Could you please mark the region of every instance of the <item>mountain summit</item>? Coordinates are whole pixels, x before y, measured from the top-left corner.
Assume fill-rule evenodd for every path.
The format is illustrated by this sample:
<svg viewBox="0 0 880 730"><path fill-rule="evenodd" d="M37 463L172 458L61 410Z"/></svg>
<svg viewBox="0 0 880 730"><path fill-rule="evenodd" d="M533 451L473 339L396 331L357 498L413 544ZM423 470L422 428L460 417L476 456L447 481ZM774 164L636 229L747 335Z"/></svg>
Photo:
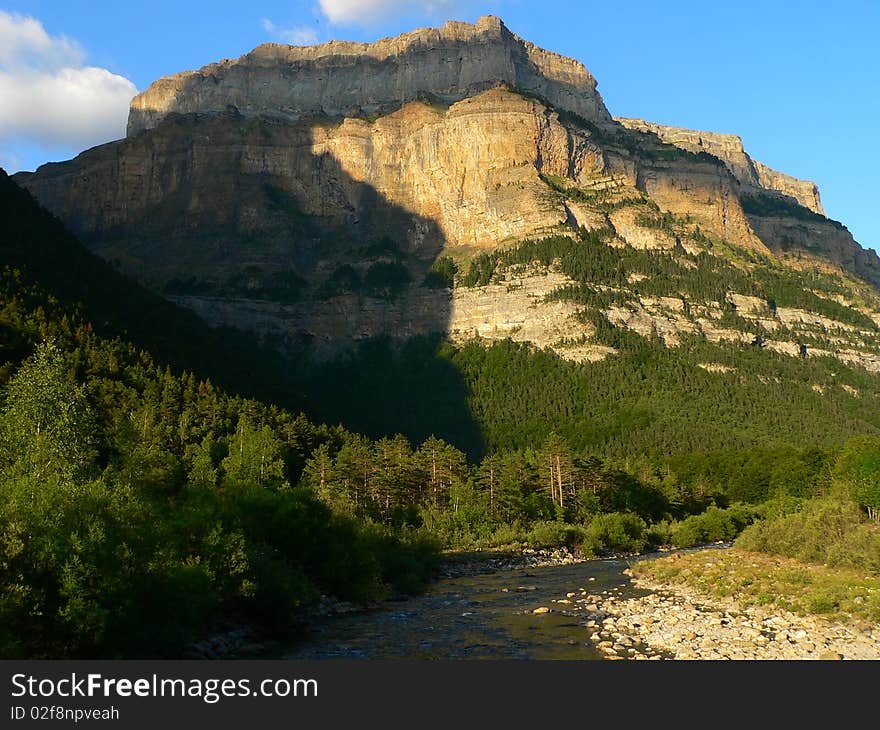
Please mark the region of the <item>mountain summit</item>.
<svg viewBox="0 0 880 730"><path fill-rule="evenodd" d="M536 47L511 33L498 18L486 16L475 25L453 22L370 44L332 42L310 48L267 44L242 57L159 80L132 102L127 138L15 177L95 252L210 323L248 330L284 352L328 358L372 338L438 334L455 343L514 339L579 362L604 360L620 350L614 332L628 331L674 348L690 338L739 346L755 341L783 355L831 357L877 371L880 259L857 244L844 226L825 217L816 185L778 172L749 157L739 138L611 117L597 91L596 81L582 64Z"/></svg>
<svg viewBox="0 0 880 730"><path fill-rule="evenodd" d="M596 88L596 81L581 63L539 48L511 33L497 16L483 16L474 25L450 21L440 29L421 29L371 44L335 41L307 48L265 43L237 60L224 60L198 70L162 78L133 100L129 116L128 137L153 128L169 113L221 112L232 105L245 115L270 115L290 121L317 114L340 118L387 114L413 101L427 99L448 105L503 83L524 92L540 96L556 107L600 124L612 121Z"/></svg>

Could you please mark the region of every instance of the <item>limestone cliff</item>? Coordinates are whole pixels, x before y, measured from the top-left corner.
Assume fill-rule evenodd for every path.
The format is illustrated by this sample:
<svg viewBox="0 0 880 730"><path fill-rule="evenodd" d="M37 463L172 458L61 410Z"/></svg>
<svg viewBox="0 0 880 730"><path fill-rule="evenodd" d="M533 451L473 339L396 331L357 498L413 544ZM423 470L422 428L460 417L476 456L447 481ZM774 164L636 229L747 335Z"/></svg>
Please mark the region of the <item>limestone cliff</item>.
<svg viewBox="0 0 880 730"><path fill-rule="evenodd" d="M334 41L306 48L266 43L239 59L212 64L197 71L178 74L160 79L132 101L128 127L129 137L154 127L169 113L220 112L233 105L243 114L270 115L292 120L315 114L342 117L386 114L414 100L426 98L449 104L501 83L547 100L554 106L601 124L611 119L596 89L596 81L582 64L534 46L511 33L497 17L484 16L475 25L451 21L440 29L422 29L370 44Z"/></svg>
<svg viewBox="0 0 880 730"><path fill-rule="evenodd" d="M222 282L240 270L292 271L314 285L341 263L364 263L358 248L344 243L383 235L393 239L398 249L429 264L443 250L491 248L532 237L569 232L576 226L611 227L623 242L641 248L674 248L678 239L638 221L656 208L691 220L702 231L767 256L770 252L750 227L729 172L714 159L655 159L655 149L640 141L608 134L567 119L536 100L499 86L446 107L416 101L378 119L300 120L248 117L234 111L169 117L150 132L88 151L71 162L44 166L35 174L16 177L96 251L155 286L163 286L181 274ZM563 180L581 195L618 199L609 214L602 203L555 195L547 179Z"/></svg>
<svg viewBox="0 0 880 730"><path fill-rule="evenodd" d="M563 203L549 201L541 175L588 177L605 167L601 150L586 131L561 124L557 114L536 101L498 87L444 108L415 101L373 122L355 118L333 121L254 119L233 112L170 118L152 132L90 150L71 162L44 166L37 174L16 177L92 247L136 274L164 282L185 263L190 273L207 273L215 267L264 265L272 255L294 262L290 243L301 248L298 266L308 268L316 253L312 242L322 229L338 239L364 240L385 234L409 254L431 259L445 246L492 246L560 228L569 216ZM246 252L254 236L262 237L259 255ZM316 254L327 263L335 255L328 245ZM199 240L209 232L213 242L207 249ZM302 230L303 216L309 217L309 231Z"/></svg>
<svg viewBox="0 0 880 730"><path fill-rule="evenodd" d="M777 172L748 157L740 138L609 117L590 73L581 64L537 48L511 34L498 19L487 17L475 24L452 23L367 45L335 42L313 47L262 46L246 56L161 80L132 103L129 137L15 178L98 254L211 322L250 330L287 352L305 348L329 356L364 338L442 332L453 342L511 337L581 362L613 355L615 348L596 333L604 326L626 329L674 346L693 336L716 342L748 343L761 334L777 352L798 356L805 341L811 351L874 366L880 341L872 325L880 319L880 259L857 244L843 226L825 218L816 186ZM455 259L461 280L476 257L492 268L492 258L524 241L559 236L566 244L609 247L622 263L601 267L586 265L563 274L558 259L494 271L477 285L443 287L432 268L440 257ZM800 271L816 272L809 282L826 288L797 297ZM775 302L774 286L787 294L791 308ZM661 287L654 277L659 270L675 272ZM865 332L837 327L843 321L858 322ZM800 304L838 316L822 319ZM623 273L625 260L640 266ZM743 287L732 292L730 277Z"/></svg>
<svg viewBox="0 0 880 730"><path fill-rule="evenodd" d="M818 187L815 183L798 179L772 169L760 162L754 160L746 153L740 136L692 130L684 128L662 125L631 118L615 118L620 123L629 129L656 134L662 141L693 152L707 152L723 161L742 185L751 189L760 189L777 192L790 197L813 212L826 215L821 203Z"/></svg>

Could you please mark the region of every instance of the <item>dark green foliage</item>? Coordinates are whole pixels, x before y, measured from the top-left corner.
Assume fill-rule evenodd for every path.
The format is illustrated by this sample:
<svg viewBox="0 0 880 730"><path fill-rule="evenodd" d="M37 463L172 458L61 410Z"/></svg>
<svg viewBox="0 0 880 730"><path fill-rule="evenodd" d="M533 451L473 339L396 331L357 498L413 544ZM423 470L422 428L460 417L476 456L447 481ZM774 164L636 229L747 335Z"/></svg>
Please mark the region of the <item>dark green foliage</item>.
<svg viewBox="0 0 880 730"><path fill-rule="evenodd" d="M319 364L304 370L303 390L311 395L310 410L318 420L333 423L344 422L349 429L377 438L402 433L413 443L419 443L435 433L477 459L483 454L483 436L468 407L468 388L452 359L453 349L436 336L411 338L399 346L389 339L373 339L364 342L353 352L332 362Z"/></svg>
<svg viewBox="0 0 880 730"><path fill-rule="evenodd" d="M665 460L665 465L681 487L692 493L702 493L734 502L758 503L783 495L803 498L815 496L828 487L830 470L833 461L830 453L813 447L802 449L791 447L753 448L748 450L680 453Z"/></svg>
<svg viewBox="0 0 880 730"><path fill-rule="evenodd" d="M390 299L397 297L411 280L411 276L406 266L398 262L379 261L370 266L363 279L363 292L371 296Z"/></svg>
<svg viewBox="0 0 880 730"><path fill-rule="evenodd" d="M466 452L471 459L480 459L487 452L533 448L555 430L575 451L618 460L702 452L708 442L729 455L730 467L708 466L712 458L696 455L690 474L702 458L708 469L731 474L731 500L759 501L778 490L798 495L813 489L823 461L821 455L788 456L777 450L807 443L823 448L835 447L856 433L880 433L880 412L876 407L879 389L874 376L831 359L791 358L763 349L715 345L693 338L672 349L610 324L598 313L593 320L599 340L620 350L616 356L586 366L560 359L555 353L512 342L472 343L458 349L431 338L416 338L399 347L386 340L367 341L347 357L312 369L302 388L312 394L314 415L327 422L344 422L352 429L376 437L401 433L416 444L435 434ZM720 363L738 369L734 374L710 373L695 365L700 362ZM732 464L747 450L755 449L748 467ZM861 391L863 398L852 398L840 388L845 384ZM699 492L699 480L687 476L687 488ZM703 485L720 486L723 480L710 477ZM815 383L827 390L824 396L812 390Z"/></svg>
<svg viewBox="0 0 880 730"><path fill-rule="evenodd" d="M704 513L691 516L673 525L670 534L670 542L677 547L685 548L713 542L733 540L738 535L759 516L759 511L752 507L741 505L734 505L724 510L711 504Z"/></svg>
<svg viewBox="0 0 880 730"><path fill-rule="evenodd" d="M534 525L526 537L526 541L531 547L536 548L576 547L583 543L587 532L582 527L562 522L539 522Z"/></svg>
<svg viewBox="0 0 880 730"><path fill-rule="evenodd" d="M0 650L2 657L105 657L174 656L184 644L210 632L225 615L283 631L299 612L324 592L359 602L421 587L432 567L437 546L423 535L367 522L330 507L305 487L293 487L315 448L336 448L347 437L341 429L322 428L270 405L225 394L210 383L157 366L148 354L123 341L104 339L38 288L24 285L20 273L7 269L0 278L0 352L4 384L0 410ZM38 344L51 336L53 345Z"/></svg>
<svg viewBox="0 0 880 730"><path fill-rule="evenodd" d="M877 393L873 375L813 357L805 361L750 348L724 348L695 340L670 349L631 334L614 343L622 349L621 355L585 367L562 359L553 353L506 341L487 347L475 342L453 352L450 358L467 384L472 412L482 427L489 451L526 447L543 442L552 429L560 433L574 450L589 450L598 455L627 458L699 451L709 442L724 450L811 443L823 446L836 446L854 433L877 433L880 421L874 398L823 397L812 390L812 383L847 382L867 393ZM745 377L723 376L700 369L695 362L730 363L749 375Z"/></svg>
<svg viewBox="0 0 880 730"><path fill-rule="evenodd" d="M636 514L630 513L613 512L599 515L592 520L587 527L585 542L593 551L599 553L603 550L627 553L638 553L644 550L647 545L646 522Z"/></svg>
<svg viewBox="0 0 880 730"><path fill-rule="evenodd" d="M766 217L786 217L806 221L829 223L839 228L843 228L841 224L811 210L802 205L794 199L784 195L757 193L759 194L745 194L741 196L741 202L744 212L751 215Z"/></svg>
<svg viewBox="0 0 880 730"><path fill-rule="evenodd" d="M278 353L258 346L252 338L238 331L211 328L190 311L176 306L145 289L84 248L57 219L36 203L29 193L17 185L0 169L0 262L16 271L14 282L5 274L0 295L5 302L16 296L28 309L41 306L40 297L28 293L28 286L37 283L68 311L88 323L102 336L127 338L157 355L175 369L199 372L217 384L237 392L291 405L297 401L289 385L285 364Z"/></svg>
<svg viewBox="0 0 880 730"><path fill-rule="evenodd" d="M307 217L302 211L299 202L294 194L283 189L278 186L271 183L263 183L262 190L266 200L268 209L274 212L280 213L292 220L302 223Z"/></svg>
<svg viewBox="0 0 880 730"><path fill-rule="evenodd" d="M253 299L263 299L275 302L287 304L298 301L307 287L306 281L294 271L265 272L256 267L250 267L228 279L225 285L219 293L228 296L240 296Z"/></svg>
<svg viewBox="0 0 880 730"><path fill-rule="evenodd" d="M401 256L401 252L400 247L397 242L388 236L373 237L365 246L360 249L360 253L366 258L385 257L396 259Z"/></svg>
<svg viewBox="0 0 880 730"><path fill-rule="evenodd" d="M360 276L355 268L347 263L334 270L334 271L323 284L319 291L319 295L323 297L330 297L346 293L357 293L361 291L363 283Z"/></svg>
<svg viewBox="0 0 880 730"><path fill-rule="evenodd" d="M865 510L873 521L880 521L880 438L873 436L859 436L849 440L841 450L834 468L834 478L853 501Z"/></svg>
<svg viewBox="0 0 880 730"><path fill-rule="evenodd" d="M427 273L422 285L431 288L453 288L458 268L454 261L450 257L444 256L440 256L432 265Z"/></svg>

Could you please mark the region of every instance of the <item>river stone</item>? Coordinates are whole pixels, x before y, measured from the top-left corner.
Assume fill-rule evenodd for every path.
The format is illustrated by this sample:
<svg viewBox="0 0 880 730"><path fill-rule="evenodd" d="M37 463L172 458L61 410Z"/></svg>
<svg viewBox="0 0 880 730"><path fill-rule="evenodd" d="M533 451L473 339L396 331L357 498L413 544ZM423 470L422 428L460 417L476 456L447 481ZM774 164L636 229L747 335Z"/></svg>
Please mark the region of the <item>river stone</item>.
<svg viewBox="0 0 880 730"><path fill-rule="evenodd" d="M532 611L532 614L538 615L547 614L551 612L551 608L542 606L537 608Z"/></svg>

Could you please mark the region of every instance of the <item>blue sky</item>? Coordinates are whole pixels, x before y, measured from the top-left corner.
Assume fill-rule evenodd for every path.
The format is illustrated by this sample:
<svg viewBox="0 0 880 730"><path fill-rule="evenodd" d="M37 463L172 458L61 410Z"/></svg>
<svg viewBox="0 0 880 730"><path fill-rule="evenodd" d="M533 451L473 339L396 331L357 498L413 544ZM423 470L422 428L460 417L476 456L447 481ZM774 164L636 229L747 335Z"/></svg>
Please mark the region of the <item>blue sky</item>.
<svg viewBox="0 0 880 730"><path fill-rule="evenodd" d="M126 99L161 76L243 54L264 41L320 42L331 39L371 40L450 19L473 21L482 14L498 14L513 31L543 47L578 59L590 69L611 112L618 116L635 116L662 123L740 135L752 156L777 169L818 183L828 215L843 222L863 245L880 248L880 219L878 215L880 153L873 138L880 113L880 61L876 49L880 26L880 1L844 0L840 2L743 0L737 3L677 2L585 2L506 0L326 0L173 2L160 0L143 3L114 0L0 0L0 164L10 169L31 169L48 160L65 159L90 146L123 135ZM63 115L56 114L59 99L71 99Z"/></svg>

